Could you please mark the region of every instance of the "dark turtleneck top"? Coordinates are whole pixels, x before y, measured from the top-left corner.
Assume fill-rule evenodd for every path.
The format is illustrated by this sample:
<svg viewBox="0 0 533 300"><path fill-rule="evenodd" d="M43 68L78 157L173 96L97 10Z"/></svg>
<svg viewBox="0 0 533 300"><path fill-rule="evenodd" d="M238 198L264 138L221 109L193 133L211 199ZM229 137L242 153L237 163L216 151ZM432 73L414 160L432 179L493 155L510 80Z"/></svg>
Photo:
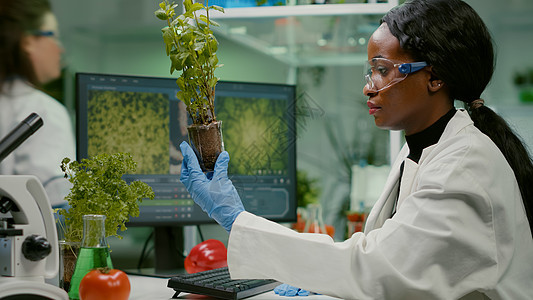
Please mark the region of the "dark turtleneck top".
<svg viewBox="0 0 533 300"><path fill-rule="evenodd" d="M437 143L444 131L448 123L455 114L457 109L453 108L449 111L432 125L422 131L405 137L409 148L409 154L407 157L418 164L423 150L428 147ZM401 163L400 169L400 173L398 191L398 195L396 199L396 203L394 205L392 215L396 214L396 208L398 199L400 192L401 181L403 173L405 161Z"/></svg>
<svg viewBox="0 0 533 300"><path fill-rule="evenodd" d="M409 147L409 153L408 158L412 160L417 163L421 157L423 149L428 147L437 143L445 129L448 123L454 115L457 109L453 108L449 111L432 125L422 131L405 137L407 143Z"/></svg>

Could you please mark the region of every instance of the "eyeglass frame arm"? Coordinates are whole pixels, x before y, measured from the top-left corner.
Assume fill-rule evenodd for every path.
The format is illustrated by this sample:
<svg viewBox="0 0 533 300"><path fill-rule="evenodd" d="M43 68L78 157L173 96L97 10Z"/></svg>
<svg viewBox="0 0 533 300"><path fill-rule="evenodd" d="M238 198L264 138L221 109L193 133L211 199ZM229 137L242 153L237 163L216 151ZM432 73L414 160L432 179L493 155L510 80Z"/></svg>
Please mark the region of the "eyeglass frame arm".
<svg viewBox="0 0 533 300"><path fill-rule="evenodd" d="M405 74L409 74L420 70L429 65L425 62L414 62L410 63L404 63L399 65L398 69L400 73Z"/></svg>
<svg viewBox="0 0 533 300"><path fill-rule="evenodd" d="M53 31L33 30L35 31L30 31L31 35L37 36L50 37L55 37L56 35L57 34Z"/></svg>

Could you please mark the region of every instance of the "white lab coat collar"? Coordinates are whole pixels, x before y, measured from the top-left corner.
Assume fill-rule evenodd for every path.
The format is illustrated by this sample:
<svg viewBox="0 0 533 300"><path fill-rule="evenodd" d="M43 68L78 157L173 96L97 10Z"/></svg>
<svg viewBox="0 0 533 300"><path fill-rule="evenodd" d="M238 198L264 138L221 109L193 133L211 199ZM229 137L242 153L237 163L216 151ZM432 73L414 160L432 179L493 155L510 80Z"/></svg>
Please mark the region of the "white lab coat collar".
<svg viewBox="0 0 533 300"><path fill-rule="evenodd" d="M366 223L364 232L367 233L374 229L380 228L387 219L390 219L396 199L398 199L397 209L400 207L403 201L409 194L420 165L423 165L428 156L444 141L456 135L461 130L468 126L474 125L467 111L461 109L457 111L447 125L437 144L432 145L424 149L418 164L407 158L409 151L408 145L404 144L396 160L393 164L382 193L370 212ZM398 198L398 188L400 172L400 165L405 160L404 170L402 181L401 195Z"/></svg>

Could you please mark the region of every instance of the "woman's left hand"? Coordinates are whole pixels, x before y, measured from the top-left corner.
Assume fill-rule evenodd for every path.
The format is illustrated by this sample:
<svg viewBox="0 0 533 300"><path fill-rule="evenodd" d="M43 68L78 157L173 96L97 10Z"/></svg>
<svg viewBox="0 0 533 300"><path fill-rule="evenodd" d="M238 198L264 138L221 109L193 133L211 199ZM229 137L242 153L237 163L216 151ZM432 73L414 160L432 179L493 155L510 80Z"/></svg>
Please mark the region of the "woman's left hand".
<svg viewBox="0 0 533 300"><path fill-rule="evenodd" d="M236 190L227 174L227 170L229 162L229 156L228 152L224 151L220 154L216 162L214 171L211 178L205 175L201 169L195 153L187 142L181 142L180 147L183 156L183 160L180 179L187 189L196 203L212 218L229 232L235 220L240 213L245 210L241 200Z"/></svg>

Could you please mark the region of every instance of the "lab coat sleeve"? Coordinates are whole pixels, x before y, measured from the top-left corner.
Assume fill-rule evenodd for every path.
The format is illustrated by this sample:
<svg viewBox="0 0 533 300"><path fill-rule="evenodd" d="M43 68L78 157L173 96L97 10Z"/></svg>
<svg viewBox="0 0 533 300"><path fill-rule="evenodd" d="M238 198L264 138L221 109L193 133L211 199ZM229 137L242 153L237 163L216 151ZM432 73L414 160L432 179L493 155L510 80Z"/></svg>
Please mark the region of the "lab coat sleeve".
<svg viewBox="0 0 533 300"><path fill-rule="evenodd" d="M34 104L21 114L20 120L32 111L36 112L43 120L43 126L31 136L14 152L16 167L16 174L33 174L37 176L43 185L50 200L52 206L64 204L64 198L69 192L71 185L63 176L60 166L62 159L68 157L75 160L75 141L70 117L65 107L60 103L55 100L44 95L37 95ZM43 102L37 102L39 96Z"/></svg>
<svg viewBox="0 0 533 300"><path fill-rule="evenodd" d="M445 165L434 166L427 182L422 182L419 190L404 200L402 206L393 218L386 221L381 228L366 233L356 233L348 240L336 243L326 235L297 233L285 227L245 212L240 214L233 225L228 246L228 263L231 275L236 278L272 278L285 283L315 292L347 299L458 299L475 290L495 285L497 267L490 206L475 185L470 188L471 193L459 193L466 183L471 184L474 179L464 170L455 170ZM457 189L445 190L439 188L446 185L457 186Z"/></svg>

